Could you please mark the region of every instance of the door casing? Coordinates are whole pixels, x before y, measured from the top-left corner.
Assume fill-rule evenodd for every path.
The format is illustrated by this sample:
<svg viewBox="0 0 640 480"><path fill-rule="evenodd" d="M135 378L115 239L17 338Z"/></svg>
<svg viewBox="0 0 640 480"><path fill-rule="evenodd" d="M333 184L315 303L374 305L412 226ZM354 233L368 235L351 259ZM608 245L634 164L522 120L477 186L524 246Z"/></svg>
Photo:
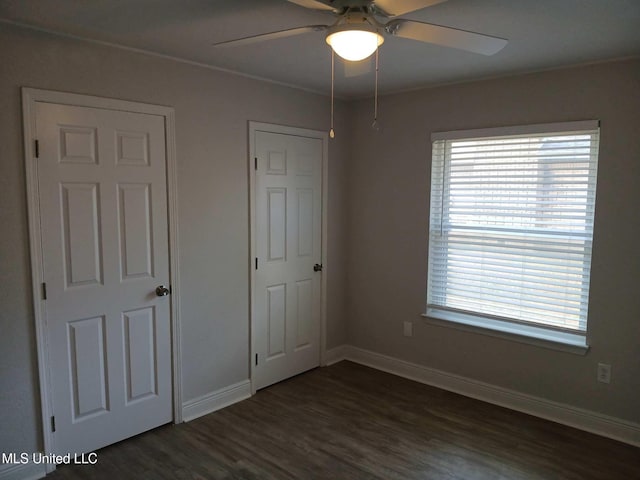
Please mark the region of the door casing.
<svg viewBox="0 0 640 480"><path fill-rule="evenodd" d="M37 160L35 156L35 121L35 105L39 102L132 112L161 116L165 119L167 178L167 186L170 282L172 291L170 308L173 406L173 423L182 423L181 360L180 349L179 288L177 184L177 175L175 147L174 108L93 96L29 88L22 88L23 125L29 234L33 298L43 433L44 453L53 452L54 440L50 426L50 420L53 410L51 394L51 376L49 371L46 318L46 304L41 295L43 278L42 233L40 226L39 192L37 174ZM46 467L47 474L56 469L55 465L47 462Z"/></svg>
<svg viewBox="0 0 640 480"><path fill-rule="evenodd" d="M249 156L248 160L249 180L250 238L249 270L250 274L250 356L249 360L251 377L251 395L256 393L254 378L256 347L256 339L254 334L256 330L255 321L255 269L254 260L257 256L256 231L256 173L254 165L256 156L255 141L255 132L260 131L272 133L307 137L320 139L323 145L322 160L322 188L321 192L322 198L321 254L323 269L321 281L320 349L320 366L326 366L326 324L327 274L330 270L327 254L328 187L328 136L326 132L301 128L249 121Z"/></svg>

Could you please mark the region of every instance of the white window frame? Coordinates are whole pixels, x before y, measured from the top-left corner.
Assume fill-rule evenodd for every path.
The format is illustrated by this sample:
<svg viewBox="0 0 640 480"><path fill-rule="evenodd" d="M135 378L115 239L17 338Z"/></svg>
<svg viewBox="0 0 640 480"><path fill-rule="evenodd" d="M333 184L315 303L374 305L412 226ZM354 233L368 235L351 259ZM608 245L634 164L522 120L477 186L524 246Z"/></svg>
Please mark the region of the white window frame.
<svg viewBox="0 0 640 480"><path fill-rule="evenodd" d="M428 323L507 339L548 348L584 355L588 350L588 328L584 331L573 332L548 328L542 324L524 323L516 321L509 321L502 318L474 312L455 311L442 307L427 305L426 312L422 315ZM431 137L432 143L441 140L450 140L481 139L485 137L500 137L548 134L572 132L580 132L590 130L599 130L599 121L595 120L584 121L482 129L433 133ZM431 201L435 202L432 194Z"/></svg>

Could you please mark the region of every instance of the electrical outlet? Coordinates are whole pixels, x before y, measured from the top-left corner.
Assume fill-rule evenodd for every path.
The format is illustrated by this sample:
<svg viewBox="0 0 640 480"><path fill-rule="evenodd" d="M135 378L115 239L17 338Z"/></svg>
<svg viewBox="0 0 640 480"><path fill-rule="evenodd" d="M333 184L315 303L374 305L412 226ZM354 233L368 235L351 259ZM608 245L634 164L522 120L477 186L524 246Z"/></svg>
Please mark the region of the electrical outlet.
<svg viewBox="0 0 640 480"><path fill-rule="evenodd" d="M413 333L413 323L409 321L405 321L404 324L403 329L403 333L405 337L412 337Z"/></svg>
<svg viewBox="0 0 640 480"><path fill-rule="evenodd" d="M605 383L609 384L611 380L611 365L602 363L599 363L597 370L597 378L598 382Z"/></svg>

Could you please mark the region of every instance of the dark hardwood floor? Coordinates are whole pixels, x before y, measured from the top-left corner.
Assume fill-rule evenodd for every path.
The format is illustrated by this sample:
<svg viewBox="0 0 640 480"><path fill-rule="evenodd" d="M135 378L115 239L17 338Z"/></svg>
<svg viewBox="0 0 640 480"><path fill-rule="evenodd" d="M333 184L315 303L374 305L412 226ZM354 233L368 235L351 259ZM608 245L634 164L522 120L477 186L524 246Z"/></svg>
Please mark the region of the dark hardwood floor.
<svg viewBox="0 0 640 480"><path fill-rule="evenodd" d="M165 426L98 451L98 465L68 465L59 467L50 479L358 479L428 479L491 480L586 479L620 480L640 479L640 449L618 442L417 383L349 362L341 362L330 367L317 369L261 391L252 398L186 424Z"/></svg>

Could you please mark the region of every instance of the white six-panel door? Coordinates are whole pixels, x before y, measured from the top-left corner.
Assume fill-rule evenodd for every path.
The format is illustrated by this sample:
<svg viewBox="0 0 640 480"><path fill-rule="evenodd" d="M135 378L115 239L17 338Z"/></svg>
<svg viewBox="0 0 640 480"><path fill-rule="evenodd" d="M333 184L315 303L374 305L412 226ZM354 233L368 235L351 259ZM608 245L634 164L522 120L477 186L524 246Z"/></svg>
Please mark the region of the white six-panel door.
<svg viewBox="0 0 640 480"><path fill-rule="evenodd" d="M322 271L314 271L314 265L322 263L322 179L323 143L321 139L256 130L253 141L257 165L255 179L255 247L257 262L254 279L254 321L253 342L254 352L253 388L258 389L318 366L320 362L321 283Z"/></svg>
<svg viewBox="0 0 640 480"><path fill-rule="evenodd" d="M36 109L36 135L40 149L37 167L43 258L43 279L46 285L46 320L52 405L55 422L54 445L57 454L91 451L172 421L170 304L168 296L157 296L156 287L169 284L167 194L164 117L159 116L95 108L38 103Z"/></svg>

